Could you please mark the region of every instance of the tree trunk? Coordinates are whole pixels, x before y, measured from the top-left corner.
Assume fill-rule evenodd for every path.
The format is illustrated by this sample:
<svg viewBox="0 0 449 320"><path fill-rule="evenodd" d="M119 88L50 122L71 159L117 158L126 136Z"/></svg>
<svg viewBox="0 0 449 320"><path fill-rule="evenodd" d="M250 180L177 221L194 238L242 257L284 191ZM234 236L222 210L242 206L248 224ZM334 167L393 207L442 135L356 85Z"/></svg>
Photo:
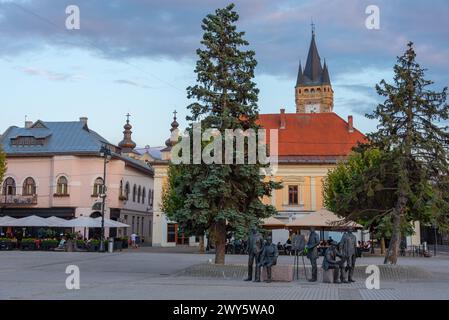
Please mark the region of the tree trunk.
<svg viewBox="0 0 449 320"><path fill-rule="evenodd" d="M215 251L216 249L215 258L215 264L221 264L221 265L225 264L225 257L226 235L226 222L224 221L218 221L214 226L214 231Z"/></svg>
<svg viewBox="0 0 449 320"><path fill-rule="evenodd" d="M381 246L381 253L382 255L385 254L385 238L383 237L382 236L380 244Z"/></svg>
<svg viewBox="0 0 449 320"><path fill-rule="evenodd" d="M401 214L396 209L393 216L393 226L392 235L387 253L385 257L384 264L391 264L395 265L397 262L398 253L399 249L400 239L401 231L400 233L401 218Z"/></svg>
<svg viewBox="0 0 449 320"><path fill-rule="evenodd" d="M199 236L199 252L201 253L205 253L204 239L204 235L200 235L202 236Z"/></svg>

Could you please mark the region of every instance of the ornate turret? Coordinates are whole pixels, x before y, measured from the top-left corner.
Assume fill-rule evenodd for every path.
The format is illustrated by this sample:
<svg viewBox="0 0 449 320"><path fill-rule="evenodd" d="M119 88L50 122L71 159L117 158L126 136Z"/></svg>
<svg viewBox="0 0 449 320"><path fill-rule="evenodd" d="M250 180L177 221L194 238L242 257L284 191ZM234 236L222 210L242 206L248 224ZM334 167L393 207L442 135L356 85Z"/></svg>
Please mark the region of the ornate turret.
<svg viewBox="0 0 449 320"><path fill-rule="evenodd" d="M122 153L130 153L136 148L136 144L132 139L132 130L131 132L132 127L129 120L130 116L129 112L126 116L127 118L125 126L124 124L124 128L125 130L123 132L124 136L123 140L120 142L118 146L122 149Z"/></svg>
<svg viewBox="0 0 449 320"><path fill-rule="evenodd" d="M177 121L177 112L176 110L172 113L174 114L173 121L171 124L170 134L170 138L165 141L166 148L162 149L161 151L163 160L170 160L171 150L174 145L178 142L178 137L179 129L178 131L179 124Z"/></svg>
<svg viewBox="0 0 449 320"><path fill-rule="evenodd" d="M333 108L333 92L329 75L328 67L325 61L323 67L321 64L321 59L316 46L314 25L312 22L312 37L309 48L306 64L303 71L300 62L295 90L295 96L296 108L298 113L309 113L332 112Z"/></svg>

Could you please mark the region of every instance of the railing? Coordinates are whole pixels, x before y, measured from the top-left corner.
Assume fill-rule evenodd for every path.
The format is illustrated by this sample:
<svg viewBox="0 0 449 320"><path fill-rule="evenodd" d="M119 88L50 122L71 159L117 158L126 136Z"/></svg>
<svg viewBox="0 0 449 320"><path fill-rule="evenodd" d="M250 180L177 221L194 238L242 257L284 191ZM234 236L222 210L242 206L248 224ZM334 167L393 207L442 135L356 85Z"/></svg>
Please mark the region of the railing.
<svg viewBox="0 0 449 320"><path fill-rule="evenodd" d="M37 195L26 196L18 195L1 195L0 198L0 204L5 205L33 205L37 204Z"/></svg>

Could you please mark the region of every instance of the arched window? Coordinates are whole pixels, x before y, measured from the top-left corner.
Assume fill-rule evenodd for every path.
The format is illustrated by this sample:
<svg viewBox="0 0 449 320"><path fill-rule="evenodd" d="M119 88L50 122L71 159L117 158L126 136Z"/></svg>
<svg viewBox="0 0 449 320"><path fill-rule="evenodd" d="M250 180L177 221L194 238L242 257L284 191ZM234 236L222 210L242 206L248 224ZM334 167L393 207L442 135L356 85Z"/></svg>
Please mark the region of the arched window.
<svg viewBox="0 0 449 320"><path fill-rule="evenodd" d="M305 89L304 92L307 93L310 91L307 89Z"/></svg>
<svg viewBox="0 0 449 320"><path fill-rule="evenodd" d="M10 177L4 181L3 188L3 195L16 195L16 184L14 179Z"/></svg>
<svg viewBox="0 0 449 320"><path fill-rule="evenodd" d="M137 202L140 203L141 201L141 190L142 192L141 187L140 185L138 188L138 195Z"/></svg>
<svg viewBox="0 0 449 320"><path fill-rule="evenodd" d="M103 187L104 183L102 178L100 177L99 177L95 180L93 188L93 196L97 196L101 194L102 192Z"/></svg>
<svg viewBox="0 0 449 320"><path fill-rule="evenodd" d="M133 190L133 202L136 202L137 191L137 187L134 183Z"/></svg>
<svg viewBox="0 0 449 320"><path fill-rule="evenodd" d="M321 88L317 88L317 92L321 92Z"/></svg>
<svg viewBox="0 0 449 320"><path fill-rule="evenodd" d="M29 177L24 181L23 186L22 195L27 196L31 196L36 194L36 185L34 179L30 177Z"/></svg>
<svg viewBox="0 0 449 320"><path fill-rule="evenodd" d="M121 180L120 183L119 192L119 196L120 198L123 197L123 190L124 192L123 187L123 180Z"/></svg>
<svg viewBox="0 0 449 320"><path fill-rule="evenodd" d="M142 193L142 199L141 197L142 201L140 201L144 204L145 204L146 198L146 190L144 186Z"/></svg>
<svg viewBox="0 0 449 320"><path fill-rule="evenodd" d="M315 89L311 89L311 93L315 93Z"/></svg>
<svg viewBox="0 0 449 320"><path fill-rule="evenodd" d="M125 196L128 201L129 198L130 190L130 186L128 181L125 186Z"/></svg>
<svg viewBox="0 0 449 320"><path fill-rule="evenodd" d="M64 176L62 176L58 178L57 183L57 189L56 191L57 195L68 195L68 181L66 177Z"/></svg>

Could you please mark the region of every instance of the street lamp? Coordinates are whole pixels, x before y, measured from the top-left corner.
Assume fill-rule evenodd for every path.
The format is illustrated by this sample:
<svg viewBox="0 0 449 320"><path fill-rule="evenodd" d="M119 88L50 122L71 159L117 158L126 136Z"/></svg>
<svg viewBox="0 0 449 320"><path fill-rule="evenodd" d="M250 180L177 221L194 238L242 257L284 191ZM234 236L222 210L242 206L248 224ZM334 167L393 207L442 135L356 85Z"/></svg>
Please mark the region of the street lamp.
<svg viewBox="0 0 449 320"><path fill-rule="evenodd" d="M437 252L437 224L433 224L432 227L433 225L434 233L434 256L436 256Z"/></svg>
<svg viewBox="0 0 449 320"><path fill-rule="evenodd" d="M111 158L111 153L110 149L103 145L100 150L100 156L104 158L104 163L103 184L100 196L102 198L101 217L102 217L101 222L101 235L100 248L100 252L105 252L105 247L104 243L105 237L104 220L105 210L105 205L107 189L106 184L106 167L108 162Z"/></svg>

